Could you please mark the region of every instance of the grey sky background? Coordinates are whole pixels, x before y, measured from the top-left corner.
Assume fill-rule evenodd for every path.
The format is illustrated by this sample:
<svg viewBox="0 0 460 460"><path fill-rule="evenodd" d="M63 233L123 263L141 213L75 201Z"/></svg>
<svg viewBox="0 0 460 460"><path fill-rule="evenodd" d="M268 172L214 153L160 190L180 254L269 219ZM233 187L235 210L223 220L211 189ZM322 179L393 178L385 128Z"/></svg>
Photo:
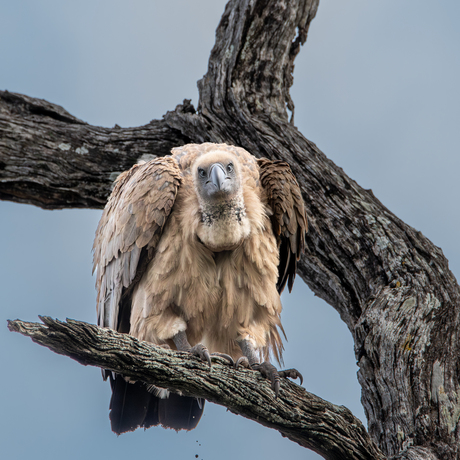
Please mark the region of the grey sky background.
<svg viewBox="0 0 460 460"><path fill-rule="evenodd" d="M365 188L371 188L383 204L442 248L455 275L460 274L460 249L456 238L460 224L459 201L460 63L459 1L397 0L323 0L310 30L309 37L296 62L292 95L296 105L295 122L300 131ZM30 206L0 202L0 298L2 326L0 330L0 458L72 459L91 458L125 459L127 455L166 459L196 459L270 458L315 459L320 457L281 437L278 433L227 412L224 408L209 404L197 429L188 433L159 429L141 430L118 437L111 432L108 417L110 390L97 368L84 367L7 330L6 319L37 320L37 314L95 322L95 292L91 269L93 236L101 211L91 210L44 211ZM122 1L0 0L0 88L50 100L91 124L106 126L138 126L160 117L187 97L197 104L196 82L206 72L208 59L225 0ZM298 278L293 295L283 295L283 321L288 337L285 355L286 367L295 366L304 374L306 389L332 402L345 405L364 421L352 342L349 332L333 308L315 297Z"/></svg>

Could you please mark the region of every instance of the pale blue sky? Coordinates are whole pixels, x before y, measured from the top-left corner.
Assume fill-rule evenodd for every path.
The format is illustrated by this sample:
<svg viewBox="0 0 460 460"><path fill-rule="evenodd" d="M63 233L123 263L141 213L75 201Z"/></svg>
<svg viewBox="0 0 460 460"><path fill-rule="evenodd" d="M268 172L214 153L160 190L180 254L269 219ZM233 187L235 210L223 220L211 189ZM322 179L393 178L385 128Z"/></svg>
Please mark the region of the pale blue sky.
<svg viewBox="0 0 460 460"><path fill-rule="evenodd" d="M300 131L365 188L370 188L388 208L443 249L456 276L460 273L460 250L457 240L460 160L458 142L460 127L460 32L456 23L460 13L460 5L457 1L397 0L378 2L363 0L323 0L310 30L309 39L297 59L292 94L296 107L295 121ZM45 211L29 206L0 202L2 254L0 258L0 301L3 326L0 330L0 359L3 377L0 384L0 458L70 459L93 458L125 459L128 454L165 459L201 459L266 458L315 459L320 457L282 438L278 433L226 412L223 408L207 403L204 417L195 431L182 434L155 428L116 437L110 430L108 417L109 387L96 368L86 368L6 330L6 319L36 320L38 314L96 322L94 281L91 275L91 246L100 211L83 210ZM207 71L207 60L214 41L214 32L226 3L220 0L124 1L0 0L0 88L50 100L91 124L106 126L138 126L160 117L186 97L197 103L196 81ZM331 306L314 297L299 279L292 295L283 295L283 320L289 340L285 354L286 366L296 366L305 376L304 386L310 391L337 404L345 405L364 421L351 336Z"/></svg>

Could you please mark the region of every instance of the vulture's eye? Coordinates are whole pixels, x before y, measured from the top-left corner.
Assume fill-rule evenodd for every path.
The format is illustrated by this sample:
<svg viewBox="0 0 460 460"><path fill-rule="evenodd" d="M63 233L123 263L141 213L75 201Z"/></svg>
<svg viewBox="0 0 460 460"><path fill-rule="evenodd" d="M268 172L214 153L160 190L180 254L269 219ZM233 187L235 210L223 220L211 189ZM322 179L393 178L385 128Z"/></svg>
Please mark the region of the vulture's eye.
<svg viewBox="0 0 460 460"><path fill-rule="evenodd" d="M202 178L206 177L206 173L204 169L202 168L198 168L198 173L201 178Z"/></svg>
<svg viewBox="0 0 460 460"><path fill-rule="evenodd" d="M233 172L234 168L233 163L229 163L227 167L227 169L228 173L229 173Z"/></svg>

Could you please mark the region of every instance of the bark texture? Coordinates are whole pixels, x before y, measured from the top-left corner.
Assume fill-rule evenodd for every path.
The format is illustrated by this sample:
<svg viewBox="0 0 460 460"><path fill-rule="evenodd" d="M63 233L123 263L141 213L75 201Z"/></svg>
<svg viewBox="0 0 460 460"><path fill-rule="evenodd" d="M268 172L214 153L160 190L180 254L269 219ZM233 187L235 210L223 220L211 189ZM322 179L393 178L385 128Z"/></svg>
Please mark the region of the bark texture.
<svg viewBox="0 0 460 460"><path fill-rule="evenodd" d="M459 357L460 289L441 251L420 233L404 223L382 205L370 190L363 190L298 131L287 114L295 109L289 95L295 56L306 39L309 26L318 9L318 0L230 0L216 32L216 43L211 53L207 75L199 82L200 100L197 112L186 102L157 121L141 128L126 130L94 128L84 124L55 106L23 96L6 94L0 100L0 198L38 204L49 208L91 206L102 206L114 176L144 154L164 154L171 144L209 141L236 144L259 156L288 161L301 186L309 220L306 254L299 265L299 273L315 293L337 309L353 336L364 405L369 424L369 433L386 456L401 459L459 459L460 416ZM45 109L33 109L42 103Z"/></svg>
<svg viewBox="0 0 460 460"><path fill-rule="evenodd" d="M325 401L286 379L282 379L280 394L276 400L269 381L260 376L259 372L243 369L235 370L221 358L209 368L207 364L187 353L174 352L139 340L131 336L70 319L66 323L46 317L41 317L44 324L19 321L8 321L9 329L30 337L36 342L58 353L71 357L83 365L91 365L114 371L132 378L173 390L179 390L187 396L203 397L212 402L225 406L234 413L258 422L265 426L276 429L284 436L301 445L317 452L326 459L335 460L353 458L357 460L380 459L384 458L358 419L354 417L348 409Z"/></svg>
<svg viewBox="0 0 460 460"><path fill-rule="evenodd" d="M0 90L0 199L37 205L45 209L76 208L103 208L110 193L113 181L121 172L129 168L140 159L148 160L158 155L167 155L173 147L191 142L179 132L171 128L162 120L154 120L145 126L134 128L121 128L116 125L113 129L92 126L71 115L61 107L43 100Z"/></svg>

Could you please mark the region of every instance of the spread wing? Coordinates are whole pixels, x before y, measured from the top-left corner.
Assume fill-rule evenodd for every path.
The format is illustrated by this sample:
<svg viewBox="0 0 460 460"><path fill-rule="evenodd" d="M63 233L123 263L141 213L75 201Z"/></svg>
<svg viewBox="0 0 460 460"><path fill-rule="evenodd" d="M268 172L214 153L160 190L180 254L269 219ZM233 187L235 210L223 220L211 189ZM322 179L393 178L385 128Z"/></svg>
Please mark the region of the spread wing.
<svg viewBox="0 0 460 460"><path fill-rule="evenodd" d="M98 325L126 332L121 323L129 319L129 311L123 312L122 301L141 277L143 272L152 258L166 221L172 209L181 180L181 176L176 160L170 157L162 157L140 165L136 165L120 175L105 208L97 229L93 247L94 257L93 272L97 267L97 278L96 285L98 292L97 307Z"/></svg>
<svg viewBox="0 0 460 460"><path fill-rule="evenodd" d="M273 161L263 158L258 160L261 184L267 195L268 204L273 212L271 219L273 230L276 237L280 253L279 274L277 286L278 292L281 293L287 282L291 292L297 268L297 263L305 247L305 236L307 229L307 222L304 204L299 186L288 163L279 160Z"/></svg>

